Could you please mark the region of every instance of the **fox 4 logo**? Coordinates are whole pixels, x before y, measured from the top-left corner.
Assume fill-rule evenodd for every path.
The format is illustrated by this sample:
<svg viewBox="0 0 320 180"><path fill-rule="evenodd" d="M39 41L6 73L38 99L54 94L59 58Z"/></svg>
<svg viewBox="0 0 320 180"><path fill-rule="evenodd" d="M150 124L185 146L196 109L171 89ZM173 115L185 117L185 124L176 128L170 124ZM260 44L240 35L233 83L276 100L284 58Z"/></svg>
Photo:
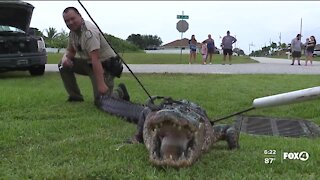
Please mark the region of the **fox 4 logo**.
<svg viewBox="0 0 320 180"><path fill-rule="evenodd" d="M305 151L300 151L302 152L284 152L283 155L283 159L293 160L297 160L306 161L309 159L309 153Z"/></svg>

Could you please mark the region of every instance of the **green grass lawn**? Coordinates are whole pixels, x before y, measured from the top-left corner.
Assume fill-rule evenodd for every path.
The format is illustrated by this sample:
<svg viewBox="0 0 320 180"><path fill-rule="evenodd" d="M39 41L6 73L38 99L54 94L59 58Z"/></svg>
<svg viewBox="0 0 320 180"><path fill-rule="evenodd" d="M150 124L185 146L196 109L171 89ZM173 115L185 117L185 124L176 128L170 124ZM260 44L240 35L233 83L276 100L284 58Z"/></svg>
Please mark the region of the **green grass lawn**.
<svg viewBox="0 0 320 180"><path fill-rule="evenodd" d="M67 97L58 73L47 73L41 77L31 77L25 72L11 72L0 74L1 87L0 100L0 179L200 179L319 179L319 139L254 136L241 133L240 141L241 149L229 151L225 142L216 143L210 152L205 155L191 167L179 169L154 167L148 161L147 151L143 145L133 145L123 144L124 140L133 135L136 129L135 125L101 111L94 107L93 102L91 84L88 78L83 76L78 76L79 85L85 98L85 102L79 103L65 103ZM195 102L202 106L213 119L251 107L253 99L261 97L320 85L319 75L202 75L180 74L137 74L144 85L151 95L162 95L171 96L176 99L187 99ZM259 109L246 113L250 115L258 115L307 119L320 125L320 112L319 99L302 103L271 108ZM134 102L144 103L147 97L130 74L123 74L120 79L116 79L116 83L125 82ZM311 155L308 161L281 160L281 151L297 152L305 150ZM264 164L264 150L277 150L276 161L271 164ZM234 119L229 119L220 123L231 123Z"/></svg>
<svg viewBox="0 0 320 180"><path fill-rule="evenodd" d="M189 55L187 54L182 54L181 58L179 54L156 54L136 53L121 53L119 54L127 64L187 64L189 61ZM56 53L48 53L48 64L57 64L61 59L63 55L64 54ZM254 63L255 61L251 59L247 56L233 56L233 61L231 62L237 64L242 63ZM213 57L213 63L217 64L221 64L223 57L224 56L215 54ZM199 53L198 55L197 53L197 64L201 64L202 60L202 58Z"/></svg>
<svg viewBox="0 0 320 180"><path fill-rule="evenodd" d="M288 57L289 56L285 55L280 56L282 55L278 56L270 56L270 58L275 58L288 59ZM313 61L320 61L320 56L315 56L313 59ZM306 58L306 56L302 55L301 60L305 60ZM291 56L290 58L292 58Z"/></svg>

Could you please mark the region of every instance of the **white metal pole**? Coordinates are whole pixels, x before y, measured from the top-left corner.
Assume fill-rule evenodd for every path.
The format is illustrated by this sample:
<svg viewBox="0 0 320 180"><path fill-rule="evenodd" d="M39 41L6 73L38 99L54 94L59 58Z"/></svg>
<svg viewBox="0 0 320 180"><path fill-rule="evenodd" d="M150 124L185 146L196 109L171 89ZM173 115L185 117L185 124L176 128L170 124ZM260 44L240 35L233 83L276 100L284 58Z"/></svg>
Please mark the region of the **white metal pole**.
<svg viewBox="0 0 320 180"><path fill-rule="evenodd" d="M253 107L258 108L270 107L275 106L283 105L288 104L310 100L315 99L320 97L320 86L316 86L318 87L315 87L299 90L286 93L279 94L265 97L254 99L253 103Z"/></svg>

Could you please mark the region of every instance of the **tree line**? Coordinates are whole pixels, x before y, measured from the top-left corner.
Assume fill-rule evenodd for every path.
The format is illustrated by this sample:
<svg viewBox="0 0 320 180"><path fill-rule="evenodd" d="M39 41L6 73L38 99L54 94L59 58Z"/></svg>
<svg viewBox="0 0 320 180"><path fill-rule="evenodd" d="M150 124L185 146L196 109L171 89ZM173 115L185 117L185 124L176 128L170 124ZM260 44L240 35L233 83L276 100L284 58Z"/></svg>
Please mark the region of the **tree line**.
<svg viewBox="0 0 320 180"><path fill-rule="evenodd" d="M271 42L269 46L265 46L260 49L261 50L252 51L250 54L250 56L262 56L279 55L283 55L283 53L287 52L289 47L286 43L281 43L279 42L278 44L274 42Z"/></svg>
<svg viewBox="0 0 320 180"><path fill-rule="evenodd" d="M125 40L122 39L114 36L110 34L104 33L104 35L108 41L117 52L134 52L139 51L150 48L151 46L152 48L159 47L162 43L162 42L161 38L156 35L149 35L133 34L129 35L127 39ZM59 53L60 49L68 47L67 46L69 33L62 29L59 33L56 28L52 27L49 27L42 32L37 29L36 30L36 35L41 36L43 37L45 41L46 47L57 48Z"/></svg>

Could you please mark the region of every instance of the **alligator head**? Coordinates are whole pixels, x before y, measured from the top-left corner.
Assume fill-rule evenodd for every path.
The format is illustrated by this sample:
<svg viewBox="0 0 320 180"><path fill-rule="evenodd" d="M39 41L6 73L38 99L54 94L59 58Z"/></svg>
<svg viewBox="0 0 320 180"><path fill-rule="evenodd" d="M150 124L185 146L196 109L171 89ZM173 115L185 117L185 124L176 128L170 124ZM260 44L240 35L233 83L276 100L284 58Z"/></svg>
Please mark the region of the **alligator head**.
<svg viewBox="0 0 320 180"><path fill-rule="evenodd" d="M182 110L180 109L165 109L149 113L145 120L143 134L144 138L144 142L149 152L149 159L153 165L164 166L183 167L192 165L200 156L203 150L208 150L209 143L212 130L210 125L208 125L203 117L189 109Z"/></svg>
<svg viewBox="0 0 320 180"><path fill-rule="evenodd" d="M227 140L230 149L238 148L238 133L233 126L225 125L212 126L205 111L195 103L185 100L176 101L167 99L168 100L158 106L151 106L152 108L117 99L107 96L101 96L98 105L103 111L125 118L131 122L138 124L138 131L132 142L138 142L142 143L142 139L149 153L149 158L152 164L162 166L183 167L192 165L200 157L202 153L208 150L213 143L219 140Z"/></svg>

